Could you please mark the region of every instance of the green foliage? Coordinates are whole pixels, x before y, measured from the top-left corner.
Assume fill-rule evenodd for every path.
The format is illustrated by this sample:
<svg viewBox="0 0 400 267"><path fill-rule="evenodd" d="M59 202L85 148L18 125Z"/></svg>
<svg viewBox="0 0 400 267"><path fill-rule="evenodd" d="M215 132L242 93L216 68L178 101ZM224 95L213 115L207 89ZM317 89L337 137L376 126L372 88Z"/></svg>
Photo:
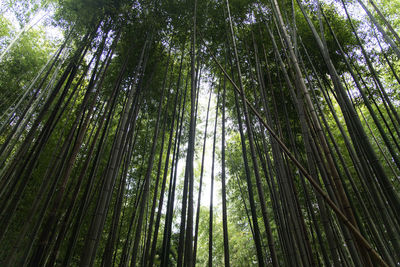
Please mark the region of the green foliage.
<svg viewBox="0 0 400 267"><path fill-rule="evenodd" d="M239 267L244 266L257 266L256 258L253 254L254 248L254 243L252 239L250 228L244 229L234 219L228 221L229 243L231 256L230 261L231 266ZM209 259L208 260L209 214L209 208L202 206L200 212L200 218L198 242L199 242L197 255L196 264L200 266L204 266L208 265ZM220 210L214 210L213 235L213 264L216 266L223 266L224 264L222 219ZM228 216L235 214L233 213Z"/></svg>
<svg viewBox="0 0 400 267"><path fill-rule="evenodd" d="M0 12L3 16L7 12L13 14L18 22L21 29L25 25L30 22L39 11L47 8L53 0L28 0L24 1L18 0L5 0L0 8Z"/></svg>
<svg viewBox="0 0 400 267"><path fill-rule="evenodd" d="M65 211L72 202L73 190L94 135L100 124L98 120L104 111L99 107L113 105L109 125L100 132L104 135L103 149L97 162L92 157L82 188L87 185L89 174L95 171L93 192L81 223L81 228L71 263L78 266L81 252L85 247L85 238L91 226L98 200L101 196L104 174L109 170L111 157L124 110L131 108L126 106L129 90L140 90L140 107L134 131L135 144L128 167L127 184L122 207L124 217L117 226L112 226L112 215L116 210L119 183L122 173L121 167L111 182L115 185L110 192L110 201L94 264L101 265L107 240L111 231L117 229L119 235L114 249L117 262L121 259L123 243L132 241L136 225L129 231L131 216L142 211L137 209L147 165L162 90L168 90L163 102L162 119L166 124L166 131L178 124L171 125L173 111L176 107L172 103L176 93L180 92L178 99L183 102L184 89L188 85L186 102L182 103L186 110L183 116L183 135L180 140L180 166L187 151L190 107L190 42L193 29L193 1L62 0L53 4L58 6L55 16L58 27L74 31L67 48L73 52L81 47L83 36L90 35L86 53L70 88L78 88L77 92L68 91L64 100L60 98L61 106L50 105L50 111L43 118L33 140L41 140L40 130L45 127L50 112L55 112L60 121L52 125L36 163L18 210L5 240L14 243L20 228L45 177L56 178L50 171L65 162L62 156L71 156L71 150L87 112L80 114L92 73L97 71L89 61L101 44L102 36L107 36L106 48L101 54L99 66L103 64L109 50L113 50L112 60L104 75L93 91L96 95L95 112L91 114L88 128L73 166L58 213L59 220L52 230L56 233ZM308 167L303 133L292 94L284 78L282 67L277 60L277 52L282 57L291 82L296 85L291 62L288 58L286 45L280 38L282 33L276 28L268 1L232 0L230 4L237 40L239 63L246 97L264 118L266 113L270 113L273 128L296 155L303 164ZM232 266L257 266L257 261L251 226L245 206L249 209L248 192L233 92L234 88L227 80L227 142L226 149L229 246ZM206 86L215 93L224 76L210 56L211 51L232 77L234 83L238 82L227 19L227 9L224 1L198 1L197 32L197 68L201 65L209 82ZM45 37L45 28L24 33L0 63L0 115L20 97L52 53L55 45ZM317 94L315 101L319 101L340 151L347 151L345 144L316 82L316 75L330 86L327 67L320 54L315 39L299 9L295 6L295 24L290 14L291 1L279 1L290 34L296 23L295 42L298 55L305 63L304 73L310 82L306 85ZM270 151L271 141L257 119L250 118L258 144L265 138L267 151L261 151L261 156L270 157L272 168L267 175L260 169L273 240L283 240L279 226L286 231L285 225L280 225L275 204L285 211L287 202L283 187L276 188L277 199L275 203L268 182L285 183L278 179L277 160ZM322 4L323 10L344 49L352 55L355 63L361 65L356 49L356 41L345 18L332 6ZM304 221L308 226L312 221L306 211L319 212L313 193L311 195L311 207L306 207L306 198L301 186L299 173L285 157L281 163L287 174L284 179L294 179L291 195L296 188L299 214L306 214ZM174 266L177 260L184 168L179 167L169 259ZM208 263L208 234L209 208L201 205L197 259L197 265L204 266ZM221 207L216 206L214 211L213 234L213 262L215 266L223 266L223 240ZM347 75L348 71L337 46L324 20L323 30L332 61L339 75ZM46 2L29 1L18 5L15 9L20 24L26 23ZM0 51L4 50L18 32L5 16L0 16ZM399 88L392 74L386 73L387 65L378 70L390 88L390 96L398 110ZM260 75L265 81L268 107L264 110L260 94L260 83L257 79L253 38L258 46L257 54L261 62ZM196 169L194 173L197 182L200 175L200 150L203 133L196 129ZM160 265L160 258L166 205L164 201L156 253L155 263ZM265 228L261 215L258 195L255 194L257 214L264 246L267 251ZM313 4L307 3L307 10L316 29L320 29L317 12ZM156 169L152 168L148 207L150 208L155 187ZM285 263L285 244L276 243L280 263ZM78 195L71 221L75 220L78 205L86 198L82 189ZM265 25L271 26L278 48L275 52ZM155 160L166 160L166 142L163 156L159 154L161 142L158 138ZM337 167L341 173L345 165L354 164L348 152L343 152L344 166ZM179 91L177 86L182 48L185 51ZM59 250L58 261L66 254L67 244L63 243ZM133 144L124 140L118 150L126 154L126 148ZM70 143L65 143L68 152L61 155L60 150L66 140L70 133ZM62 114L58 114L70 96L72 100ZM360 68L360 72L372 83L366 68ZM119 91L115 103L110 99L116 87ZM356 107L366 112L365 107L360 100ZM400 69L399 61L393 60L395 71ZM253 192L257 192L253 171L252 174ZM61 74L72 57L68 56L65 64L61 68ZM378 94L376 88L371 88L371 98ZM346 123L341 113L338 118L341 125ZM31 121L21 137L26 136L31 126ZM305 50L311 55L311 62L305 57ZM43 104L31 116L36 118ZM316 74L311 71L311 63L318 70ZM352 176L358 176L354 167L350 172ZM63 186L55 183L55 193ZM313 129L311 119L305 127ZM143 50L145 65L140 65ZM259 14L259 5L263 5L263 14ZM88 73L78 80L88 66ZM102 146L96 142L95 153ZM334 101L335 110L340 113L340 109ZM167 107L166 100L168 94L171 99ZM7 139L2 134L0 144ZM335 233L341 243L341 233ZM65 240L73 236L69 231ZM204 124L199 117L197 125ZM384 161L383 155L379 155L379 161ZM251 170L250 152L247 150ZM304 43L305 49L301 48L300 41ZM174 127L173 145L176 140ZM207 142L212 139L209 131ZM385 172L391 171L385 164ZM378 107L384 106L379 99ZM395 131L394 124L388 129ZM120 39L114 46L117 35ZM350 187L350 182L345 181L345 185ZM356 198L351 190L351 199ZM332 225L337 223L332 216ZM167 58L171 47L171 58ZM374 128L371 133L379 134ZM323 157L319 164L325 164ZM355 186L362 186L357 180ZM5 245L6 251L12 246ZM18 141L15 150L21 145ZM199 112L205 111L201 106ZM136 119L130 116L127 120ZM148 208L145 217L150 213ZM1 259L7 256L3 253Z"/></svg>
<svg viewBox="0 0 400 267"><path fill-rule="evenodd" d="M338 12L333 5L327 5L323 4L321 8L331 27L343 48L345 53L351 52L356 46L356 39L347 20L341 15ZM324 34L331 59L338 73L346 72L346 67L342 59L342 56L332 34L331 33L325 20L321 14L321 19L323 22L323 28ZM298 34L305 47L308 52L313 51L318 51L318 47L311 32L307 23L304 19L301 13L297 13L296 18L300 18L297 21ZM323 75L328 73L328 70L320 53L309 53L312 61L317 70L321 72ZM318 20L318 15L314 12L311 16L313 24L321 36L320 27ZM352 23L355 23L354 19Z"/></svg>
<svg viewBox="0 0 400 267"><path fill-rule="evenodd" d="M24 33L20 37L6 54L0 64L0 97L1 101L0 108L0 112L4 113L7 107L8 107L22 96L26 88L28 88L40 70L46 63L51 55L55 51L54 43L46 39L44 30L40 29L36 30L32 29ZM4 50L12 40L12 36L16 35L15 30L7 19L3 17L0 19L5 22L2 25L0 37L0 51ZM14 33L13 34L10 39L10 33Z"/></svg>

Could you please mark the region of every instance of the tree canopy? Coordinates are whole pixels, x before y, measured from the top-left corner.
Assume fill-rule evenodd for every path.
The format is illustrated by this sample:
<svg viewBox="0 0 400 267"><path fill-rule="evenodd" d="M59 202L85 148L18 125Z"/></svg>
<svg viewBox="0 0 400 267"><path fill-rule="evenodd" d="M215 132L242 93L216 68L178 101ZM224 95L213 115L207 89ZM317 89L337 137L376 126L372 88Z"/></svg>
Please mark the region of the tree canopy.
<svg viewBox="0 0 400 267"><path fill-rule="evenodd" d="M222 1L172 0L9 0L0 5L0 266L270 266L398 266L400 262L400 52L399 21L396 1L365 0L226 0Z"/></svg>

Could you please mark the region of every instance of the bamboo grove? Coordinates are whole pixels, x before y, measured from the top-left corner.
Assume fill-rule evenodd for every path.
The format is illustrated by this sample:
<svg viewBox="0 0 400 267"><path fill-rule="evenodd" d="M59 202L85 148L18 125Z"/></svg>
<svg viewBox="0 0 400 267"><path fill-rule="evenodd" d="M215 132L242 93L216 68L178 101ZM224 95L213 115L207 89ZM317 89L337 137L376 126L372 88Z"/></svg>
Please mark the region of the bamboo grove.
<svg viewBox="0 0 400 267"><path fill-rule="evenodd" d="M33 73L28 80L24 78L29 72L7 72L6 64L13 66L25 58L13 52L22 40L18 35L7 44L1 43L0 158L0 266L254 266L398 266L400 262L400 86L398 22L388 15L387 1L224 0L220 1L176 0L66 0L51 2L58 8L53 16L64 33L60 45L44 55L42 63L28 71Z"/></svg>

